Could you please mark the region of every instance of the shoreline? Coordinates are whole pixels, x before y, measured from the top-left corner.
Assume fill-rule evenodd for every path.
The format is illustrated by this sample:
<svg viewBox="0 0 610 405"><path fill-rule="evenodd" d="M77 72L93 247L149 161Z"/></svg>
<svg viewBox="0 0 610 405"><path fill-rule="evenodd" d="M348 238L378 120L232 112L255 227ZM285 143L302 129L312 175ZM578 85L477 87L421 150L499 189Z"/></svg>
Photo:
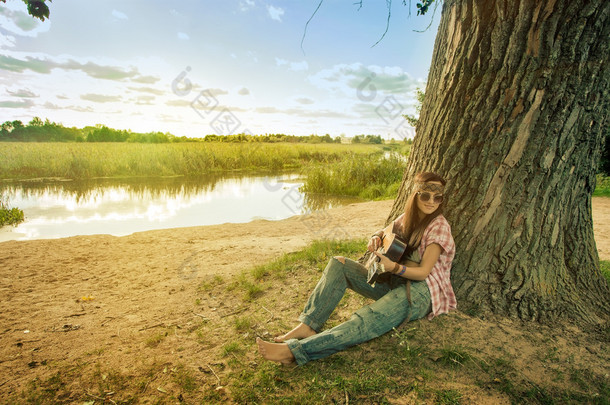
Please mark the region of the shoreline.
<svg viewBox="0 0 610 405"><path fill-rule="evenodd" d="M335 235L337 239L345 239L365 237L370 227L357 225L352 223L357 218L362 218L363 222L370 224L372 220L377 223L377 227L382 227L392 206L393 200L384 200L380 201L357 202L308 214L295 215L287 218L277 220L255 219L248 222L227 222L219 224L205 225L198 225L187 227L167 228L139 231L127 235L117 236L106 234L78 235L56 238L0 241L0 247L12 243L50 243L54 241L69 240L73 238L81 239L110 238L139 238L149 234L166 234L179 239L184 232L183 239L193 234L198 230L204 231L209 228L214 232L225 234L220 227L230 228L231 232L240 227L258 227L261 223L278 224L286 221L296 224L295 230L304 236L302 246L306 245L313 240ZM592 197L592 216L596 243L600 260L610 260L610 197ZM337 231L331 231L332 227L337 227ZM0 233L7 231L0 228ZM365 232L360 234L354 232ZM366 212L370 209L371 213Z"/></svg>

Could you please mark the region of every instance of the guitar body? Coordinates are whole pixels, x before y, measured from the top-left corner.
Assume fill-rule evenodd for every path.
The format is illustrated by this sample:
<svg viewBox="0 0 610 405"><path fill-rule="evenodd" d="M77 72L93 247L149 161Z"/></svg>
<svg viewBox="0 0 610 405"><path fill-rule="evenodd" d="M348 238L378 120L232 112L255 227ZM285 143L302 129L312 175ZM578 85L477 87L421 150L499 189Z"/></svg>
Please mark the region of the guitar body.
<svg viewBox="0 0 610 405"><path fill-rule="evenodd" d="M395 234L391 233L382 239L383 245L384 255L388 257L391 260L396 262L396 261L400 260L406 249L407 245L402 239Z"/></svg>
<svg viewBox="0 0 610 405"><path fill-rule="evenodd" d="M405 251L407 246L406 242L397 235L392 232L393 224L390 224L384 231L384 235L382 239L382 246L377 251L389 258L391 260L396 262L400 260ZM369 284L373 284L377 281L381 281L379 277L386 274L389 276L390 272L386 271L380 264L379 259L376 255L372 254L365 266L368 270L368 274L367 281Z"/></svg>

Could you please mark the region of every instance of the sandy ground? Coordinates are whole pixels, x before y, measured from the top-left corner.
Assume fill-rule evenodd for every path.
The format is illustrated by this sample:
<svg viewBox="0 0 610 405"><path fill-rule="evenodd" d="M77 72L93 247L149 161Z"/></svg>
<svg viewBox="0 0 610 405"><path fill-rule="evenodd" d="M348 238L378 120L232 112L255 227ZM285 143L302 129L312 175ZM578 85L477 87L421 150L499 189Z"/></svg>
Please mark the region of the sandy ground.
<svg viewBox="0 0 610 405"><path fill-rule="evenodd" d="M29 241L12 241L0 243L0 403L5 394L22 389L27 382L38 376L44 377L41 364L75 362L86 353L113 345L125 353L138 349L135 343L158 324L169 324L190 317L198 285L216 275L235 274L289 252L300 250L312 240L327 237L361 237L371 234L382 226L391 207L392 201L355 204L318 213L276 221L257 220L246 224L231 224L142 232L123 237L114 237L106 235L82 236L60 239Z"/></svg>
<svg viewBox="0 0 610 405"><path fill-rule="evenodd" d="M593 213L594 233L600 260L610 260L610 198L598 197L593 198Z"/></svg>
<svg viewBox="0 0 610 405"><path fill-rule="evenodd" d="M0 398L23 387L40 373L44 364L72 361L83 353L113 344L128 352L131 338L161 323L170 325L172 320L192 316L190 308L198 285L216 275L234 274L288 252L297 251L313 240L325 237L363 237L382 227L393 201L382 201L354 204L314 214L274 222L260 220L245 224L230 224L143 232L124 237L102 235L73 237L62 239L0 243ZM610 198L593 198L594 231L601 260L610 260Z"/></svg>

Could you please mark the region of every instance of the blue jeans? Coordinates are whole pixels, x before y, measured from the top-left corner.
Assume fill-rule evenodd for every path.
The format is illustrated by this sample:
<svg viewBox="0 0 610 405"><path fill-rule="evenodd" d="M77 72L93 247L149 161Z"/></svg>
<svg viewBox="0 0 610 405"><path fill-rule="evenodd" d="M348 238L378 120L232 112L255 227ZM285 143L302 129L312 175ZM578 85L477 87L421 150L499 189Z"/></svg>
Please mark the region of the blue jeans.
<svg viewBox="0 0 610 405"><path fill-rule="evenodd" d="M425 281L411 282L411 306L407 298L405 284L392 289L386 284L367 284L367 269L358 262L345 258L345 264L333 257L329 262L322 276L307 302L299 320L320 333L301 340L291 339L286 341L298 365L303 365L309 361L319 359L382 335L400 325L403 321L419 319L431 312L430 292ZM347 287L364 296L376 301L358 310L345 322L331 329L320 332L322 327L344 295Z"/></svg>

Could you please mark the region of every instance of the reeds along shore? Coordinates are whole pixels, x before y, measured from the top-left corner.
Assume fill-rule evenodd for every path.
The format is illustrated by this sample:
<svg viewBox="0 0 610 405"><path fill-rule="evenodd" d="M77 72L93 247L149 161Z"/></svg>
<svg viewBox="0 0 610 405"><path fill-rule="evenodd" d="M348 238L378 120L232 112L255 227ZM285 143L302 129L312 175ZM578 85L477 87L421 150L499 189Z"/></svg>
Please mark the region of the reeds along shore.
<svg viewBox="0 0 610 405"><path fill-rule="evenodd" d="M382 150L380 146L359 144L353 145L332 144L250 143L238 143L232 144L216 142L202 143L174 144L78 143L0 143L0 179L64 178L73 179L80 179L102 177L119 177L200 175L225 171L277 171L287 169L299 170L305 166L318 163L327 164L361 155L379 154Z"/></svg>
<svg viewBox="0 0 610 405"><path fill-rule="evenodd" d="M373 144L350 144L322 143L318 144L292 143L232 143L220 142L152 144L124 143L46 143L0 142L0 180L21 180L47 178L75 179L144 177L181 176L197 176L233 172L260 172L277 174L282 171L302 172L306 177L303 192L356 196L366 199L395 198L411 146L399 143L381 145ZM597 176L594 196L610 196L610 177L600 172Z"/></svg>
<svg viewBox="0 0 610 405"><path fill-rule="evenodd" d="M368 200L395 198L398 192L405 166L406 156L398 154L392 154L388 156L377 155L372 157L361 156L336 162L328 167L316 165L304 170L307 175L302 191L309 193L313 193L356 196Z"/></svg>

